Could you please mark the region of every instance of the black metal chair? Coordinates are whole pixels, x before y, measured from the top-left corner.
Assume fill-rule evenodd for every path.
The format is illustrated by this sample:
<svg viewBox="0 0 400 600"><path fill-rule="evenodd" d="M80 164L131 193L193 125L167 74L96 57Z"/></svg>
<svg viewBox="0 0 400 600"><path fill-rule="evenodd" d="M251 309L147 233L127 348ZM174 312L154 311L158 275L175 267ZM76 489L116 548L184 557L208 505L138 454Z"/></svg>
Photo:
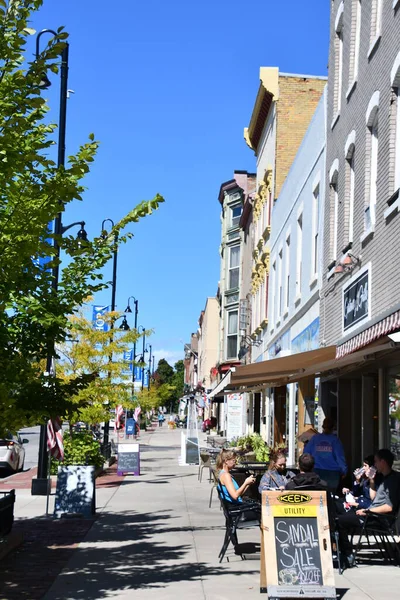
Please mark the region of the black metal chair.
<svg viewBox="0 0 400 600"><path fill-rule="evenodd" d="M391 562L400 565L400 542L395 541L400 534L400 506L394 516L367 512L367 516L359 533L360 537L354 551L354 555L355 561L362 546L362 539L365 537L370 548L369 536L373 537L383 559L387 558Z"/></svg>
<svg viewBox="0 0 400 600"><path fill-rule="evenodd" d="M223 493L221 485L218 483L216 487L225 519L225 525L226 525L224 541L218 557L221 564L230 542L236 550L238 546L237 529L249 528L256 526L260 526L261 516L261 505L253 501L247 502L227 501ZM244 559L242 553L240 558ZM228 563L229 558L227 557Z"/></svg>

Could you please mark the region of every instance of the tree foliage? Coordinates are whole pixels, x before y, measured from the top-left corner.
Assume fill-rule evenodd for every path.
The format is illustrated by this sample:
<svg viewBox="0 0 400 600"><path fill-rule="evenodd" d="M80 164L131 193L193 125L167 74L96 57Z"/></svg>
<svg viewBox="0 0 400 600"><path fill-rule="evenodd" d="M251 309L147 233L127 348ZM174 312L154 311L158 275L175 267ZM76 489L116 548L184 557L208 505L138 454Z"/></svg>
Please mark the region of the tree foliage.
<svg viewBox="0 0 400 600"><path fill-rule="evenodd" d="M101 331L93 329L92 322L87 319L82 310L69 318L69 341L58 348L57 377L66 383L73 381L78 377L84 375L90 377L88 385L80 390L70 398L70 402L62 416L72 423L80 421L90 424L96 424L108 420L110 410L121 404L125 409L132 409L138 404L132 400L132 376L127 371L127 364L124 360L124 353L130 350L133 344L139 340L143 335L150 336L151 330L140 333L135 329L125 332L111 326L120 315L114 311L104 314L104 320L108 325L108 331Z"/></svg>
<svg viewBox="0 0 400 600"><path fill-rule="evenodd" d="M102 270L114 251L115 234L119 234L119 244L124 243L133 235L124 229L154 211L164 199L158 194L151 200L142 202L128 213L104 238L100 235L87 245L83 253L72 236L57 239L61 251L68 256L69 264L62 271L57 294L52 288L52 268L59 260L53 246L54 235L48 233L48 224L74 200L81 201L84 190L82 181L94 159L98 146L93 134L68 160L66 166L59 168L51 158L55 125L44 120L49 108L39 86L43 72L58 72L61 52L69 35L61 27L54 38L48 38L37 60L28 61L27 41L35 32L28 27L31 13L41 7L43 0L0 0L0 303L0 413L2 417L0 430L17 428L42 421L64 411L72 394L81 393L92 376L81 374L67 381L56 379L50 381L43 373L43 361L54 349L54 344L64 343L68 324L68 315L89 296L106 287L102 280ZM47 268L41 267L38 258L48 261Z"/></svg>

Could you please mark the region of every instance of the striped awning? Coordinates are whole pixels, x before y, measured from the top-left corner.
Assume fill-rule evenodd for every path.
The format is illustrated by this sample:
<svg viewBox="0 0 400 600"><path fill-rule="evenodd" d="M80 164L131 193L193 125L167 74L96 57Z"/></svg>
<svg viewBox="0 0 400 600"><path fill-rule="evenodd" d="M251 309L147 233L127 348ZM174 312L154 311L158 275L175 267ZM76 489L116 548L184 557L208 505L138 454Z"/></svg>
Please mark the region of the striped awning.
<svg viewBox="0 0 400 600"><path fill-rule="evenodd" d="M336 348L336 360L363 347L371 343L375 340L400 328L400 309L392 314L365 330Z"/></svg>

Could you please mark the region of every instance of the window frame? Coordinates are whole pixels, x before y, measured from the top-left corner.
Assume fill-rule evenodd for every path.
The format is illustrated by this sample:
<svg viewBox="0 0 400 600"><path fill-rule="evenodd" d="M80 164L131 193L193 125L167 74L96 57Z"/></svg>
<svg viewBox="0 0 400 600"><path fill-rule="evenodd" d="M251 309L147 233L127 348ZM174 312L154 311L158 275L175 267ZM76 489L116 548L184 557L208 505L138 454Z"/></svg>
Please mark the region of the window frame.
<svg viewBox="0 0 400 600"><path fill-rule="evenodd" d="M237 359L238 353L239 326L239 313L237 309L227 311L226 332L226 359L228 360L233 359ZM236 314L236 332L232 333L229 333L230 316ZM228 349L229 351L229 339L236 337L236 349L234 355L230 355Z"/></svg>
<svg viewBox="0 0 400 600"><path fill-rule="evenodd" d="M229 291L240 288L240 244L235 244L229 247L228 270L228 285L227 290ZM231 266L232 260L232 252L234 249L238 249L238 265L233 267ZM237 277L238 281L236 286L233 287L231 284L232 272L237 269Z"/></svg>

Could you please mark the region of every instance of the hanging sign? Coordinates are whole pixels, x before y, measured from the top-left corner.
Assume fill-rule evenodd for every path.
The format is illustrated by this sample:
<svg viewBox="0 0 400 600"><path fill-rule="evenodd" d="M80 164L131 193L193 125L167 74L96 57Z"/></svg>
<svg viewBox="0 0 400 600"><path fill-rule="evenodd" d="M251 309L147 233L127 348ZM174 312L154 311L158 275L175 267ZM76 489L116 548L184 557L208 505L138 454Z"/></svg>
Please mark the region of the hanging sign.
<svg viewBox="0 0 400 600"><path fill-rule="evenodd" d="M335 600L336 594L332 558L330 532L325 491L292 490L294 491L266 491L262 493L262 538L260 591L268 594L268 598L323 598L327 600Z"/></svg>
<svg viewBox="0 0 400 600"><path fill-rule="evenodd" d="M370 318L370 276L369 265L366 268L358 272L357 277L351 279L349 283L343 287L343 332L350 330L361 322Z"/></svg>

